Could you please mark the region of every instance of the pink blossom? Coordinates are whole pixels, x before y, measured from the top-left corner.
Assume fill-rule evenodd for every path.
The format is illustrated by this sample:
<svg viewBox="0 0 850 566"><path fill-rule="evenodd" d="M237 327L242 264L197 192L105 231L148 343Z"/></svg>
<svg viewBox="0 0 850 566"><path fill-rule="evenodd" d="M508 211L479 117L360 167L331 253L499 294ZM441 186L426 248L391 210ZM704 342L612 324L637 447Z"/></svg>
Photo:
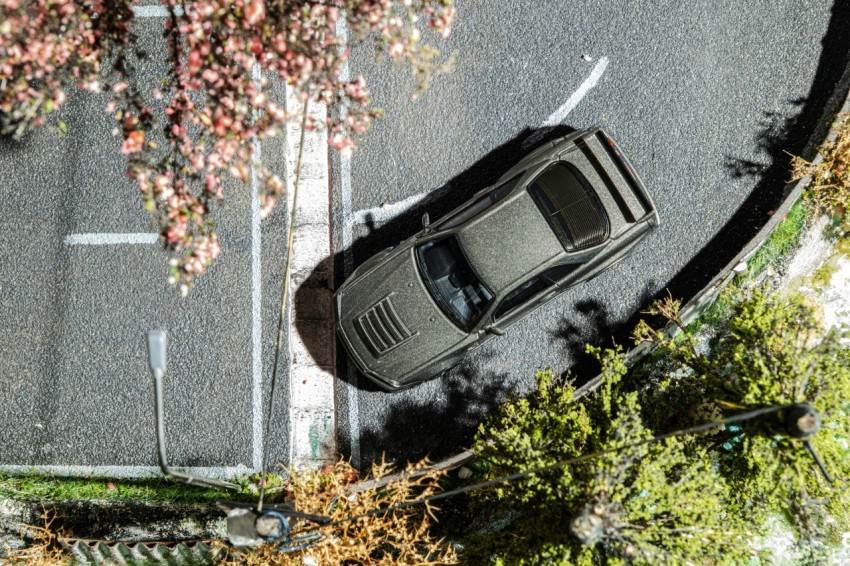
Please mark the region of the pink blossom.
<svg viewBox="0 0 850 566"><path fill-rule="evenodd" d="M203 71L202 76L203 79L208 82L211 83L215 82L219 77L218 73L211 69L207 69Z"/></svg>
<svg viewBox="0 0 850 566"><path fill-rule="evenodd" d="M196 50L192 50L189 54L188 61L188 69L191 74L196 75L200 71L201 67L201 56L200 52Z"/></svg>
<svg viewBox="0 0 850 566"><path fill-rule="evenodd" d="M241 162L237 162L232 165L230 169L232 176L238 179L243 181L247 180L249 171L247 165Z"/></svg>
<svg viewBox="0 0 850 566"><path fill-rule="evenodd" d="M388 55L393 58L397 58L404 54L404 44L400 42L392 42L388 49Z"/></svg>
<svg viewBox="0 0 850 566"><path fill-rule="evenodd" d="M122 146L121 152L124 154L136 153L142 151L145 138L144 132L137 130L128 133Z"/></svg>
<svg viewBox="0 0 850 566"><path fill-rule="evenodd" d="M23 121L21 132L44 122L44 113L63 104L66 88L76 86L100 92L102 79L110 87L104 94L106 111L120 120L115 132L123 132L122 154L128 155L127 175L136 180L147 206L151 208L168 248L175 254L170 276L182 293L219 255L220 247L208 218L210 201L224 198L222 176L228 173L244 182L251 176L252 141L279 134L289 116L267 88L269 77L288 83L296 90L300 100L340 107L319 124L312 118L306 122L306 129L327 128L329 145L349 157L361 136L380 112L372 107L365 77L343 81L341 73L353 45L361 42L383 47L391 58L408 60L417 70L433 68L431 50L420 37L416 22L421 18L442 36L447 36L457 14L450 0L360 0L353 2L294 0L267 3L263 0L162 0L164 6L185 8L166 20L164 28L169 50L167 79L149 94L164 103L151 110L140 93L129 87L138 78L117 73L101 78L111 62L134 56L131 40L134 22L133 1L73 0L0 0L0 79L6 84L0 95L2 111ZM260 166L254 173L262 180L261 213L268 217L285 191L285 182ZM343 47L336 33L343 6L351 44ZM197 108L193 90L200 90L205 102ZM255 65L262 71L255 82Z"/></svg>
<svg viewBox="0 0 850 566"><path fill-rule="evenodd" d="M339 133L337 133L329 138L329 144L340 152L344 156L348 158L352 156L354 148L356 147L354 141L349 137Z"/></svg>
<svg viewBox="0 0 850 566"><path fill-rule="evenodd" d="M254 26L260 22L265 16L265 5L264 0L248 0L245 6L245 11L246 21L249 26Z"/></svg>
<svg viewBox="0 0 850 566"><path fill-rule="evenodd" d="M271 195L267 195L259 210L259 214L261 219L266 219L271 213L274 209L276 205L276 198Z"/></svg>

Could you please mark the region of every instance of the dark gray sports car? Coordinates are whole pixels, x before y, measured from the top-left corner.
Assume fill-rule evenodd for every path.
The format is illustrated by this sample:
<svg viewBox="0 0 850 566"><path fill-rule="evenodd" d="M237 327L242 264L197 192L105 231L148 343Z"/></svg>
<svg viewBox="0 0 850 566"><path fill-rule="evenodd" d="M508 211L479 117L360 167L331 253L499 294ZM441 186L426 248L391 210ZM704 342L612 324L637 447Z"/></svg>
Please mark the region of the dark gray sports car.
<svg viewBox="0 0 850 566"><path fill-rule="evenodd" d="M335 305L338 333L353 362L364 374L386 389L395 390L416 384L459 362L465 353L489 339L570 286L590 280L619 261L660 222L656 211L641 181L615 143L598 127L549 142L521 160L493 186L483 190L437 223L431 224L425 214L422 231L395 247L378 254L359 266L336 292Z"/></svg>

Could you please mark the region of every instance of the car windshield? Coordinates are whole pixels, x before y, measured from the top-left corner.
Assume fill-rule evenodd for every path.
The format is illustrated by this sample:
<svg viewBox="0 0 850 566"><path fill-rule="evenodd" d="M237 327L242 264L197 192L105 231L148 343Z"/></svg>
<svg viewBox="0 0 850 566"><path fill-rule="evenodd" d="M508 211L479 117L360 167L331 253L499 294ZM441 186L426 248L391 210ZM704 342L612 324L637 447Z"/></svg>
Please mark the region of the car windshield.
<svg viewBox="0 0 850 566"><path fill-rule="evenodd" d="M465 331L470 331L493 302L493 295L475 273L463 253L458 239L453 235L440 240L427 242L416 247L417 262L421 276L435 302L448 318Z"/></svg>
<svg viewBox="0 0 850 566"><path fill-rule="evenodd" d="M607 216L597 196L584 176L573 165L560 161L548 168L527 187L528 191L565 250L570 251L595 245L605 240L608 236L610 228Z"/></svg>

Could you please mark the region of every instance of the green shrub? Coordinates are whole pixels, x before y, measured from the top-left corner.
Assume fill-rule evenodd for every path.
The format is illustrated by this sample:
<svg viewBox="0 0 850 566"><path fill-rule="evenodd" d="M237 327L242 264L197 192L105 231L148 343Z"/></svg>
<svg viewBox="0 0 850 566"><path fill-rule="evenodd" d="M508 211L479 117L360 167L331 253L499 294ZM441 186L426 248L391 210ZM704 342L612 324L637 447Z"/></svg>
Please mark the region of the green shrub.
<svg viewBox="0 0 850 566"><path fill-rule="evenodd" d="M850 436L848 417L850 394L850 353L842 343L842 332L824 330L814 311L802 296L771 294L757 288L749 292L737 291L729 297L724 333L709 349L700 349L693 335L684 328L674 341L641 324L636 331L636 339L654 341L680 368L678 377L666 380L665 387L641 389L644 406L665 409L663 416L647 415L668 430L692 424L701 407L711 406L716 413L795 403L807 403L819 412L823 429L811 438L811 443L835 480L829 484L801 440L789 437L780 414L726 430L703 442L736 495L729 509L748 521L763 522L767 516L778 512L790 517L800 541L810 548L837 543L841 534L850 530L847 480L850 470L846 441ZM669 302L655 308L673 313L677 306ZM675 404L681 409L677 412L668 410Z"/></svg>
<svg viewBox="0 0 850 566"><path fill-rule="evenodd" d="M603 456L567 465L548 473L534 474L479 496L479 505L514 510L511 524L504 531L481 536L462 559L471 563L491 560L506 564L641 564L707 562L740 563L753 555L746 543L748 536L746 525L723 512L728 507L726 482L713 468L703 449L683 437L633 447L634 443L652 437L652 432L643 425L637 392L622 392L621 381L627 370L619 350L587 349L600 361L605 379L599 391L581 400L573 400L573 385L554 378L550 371L537 373L538 390L533 401L521 398L507 403L499 414L480 428L476 441L477 453L490 467L491 477L547 466L582 455L605 452Z"/></svg>

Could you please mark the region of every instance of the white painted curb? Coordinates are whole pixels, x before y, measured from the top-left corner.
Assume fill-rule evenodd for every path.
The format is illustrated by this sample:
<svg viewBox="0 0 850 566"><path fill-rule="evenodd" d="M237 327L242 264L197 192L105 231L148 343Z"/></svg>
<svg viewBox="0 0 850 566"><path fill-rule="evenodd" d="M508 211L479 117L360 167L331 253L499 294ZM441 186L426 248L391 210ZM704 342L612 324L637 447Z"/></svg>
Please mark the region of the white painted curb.
<svg viewBox="0 0 850 566"><path fill-rule="evenodd" d="M337 453L334 393L335 369L335 337L332 304L333 273L330 226L329 161L326 129L319 129L305 132L298 198L294 215L295 230L292 253L288 312L290 376L290 454L289 465L294 468L310 467L315 468L336 461ZM287 107L289 118L287 129L287 152L288 206L292 210L294 188L301 135L300 127L303 104L291 88L287 86ZM328 111L322 104L309 103L308 115L318 124L323 124Z"/></svg>

